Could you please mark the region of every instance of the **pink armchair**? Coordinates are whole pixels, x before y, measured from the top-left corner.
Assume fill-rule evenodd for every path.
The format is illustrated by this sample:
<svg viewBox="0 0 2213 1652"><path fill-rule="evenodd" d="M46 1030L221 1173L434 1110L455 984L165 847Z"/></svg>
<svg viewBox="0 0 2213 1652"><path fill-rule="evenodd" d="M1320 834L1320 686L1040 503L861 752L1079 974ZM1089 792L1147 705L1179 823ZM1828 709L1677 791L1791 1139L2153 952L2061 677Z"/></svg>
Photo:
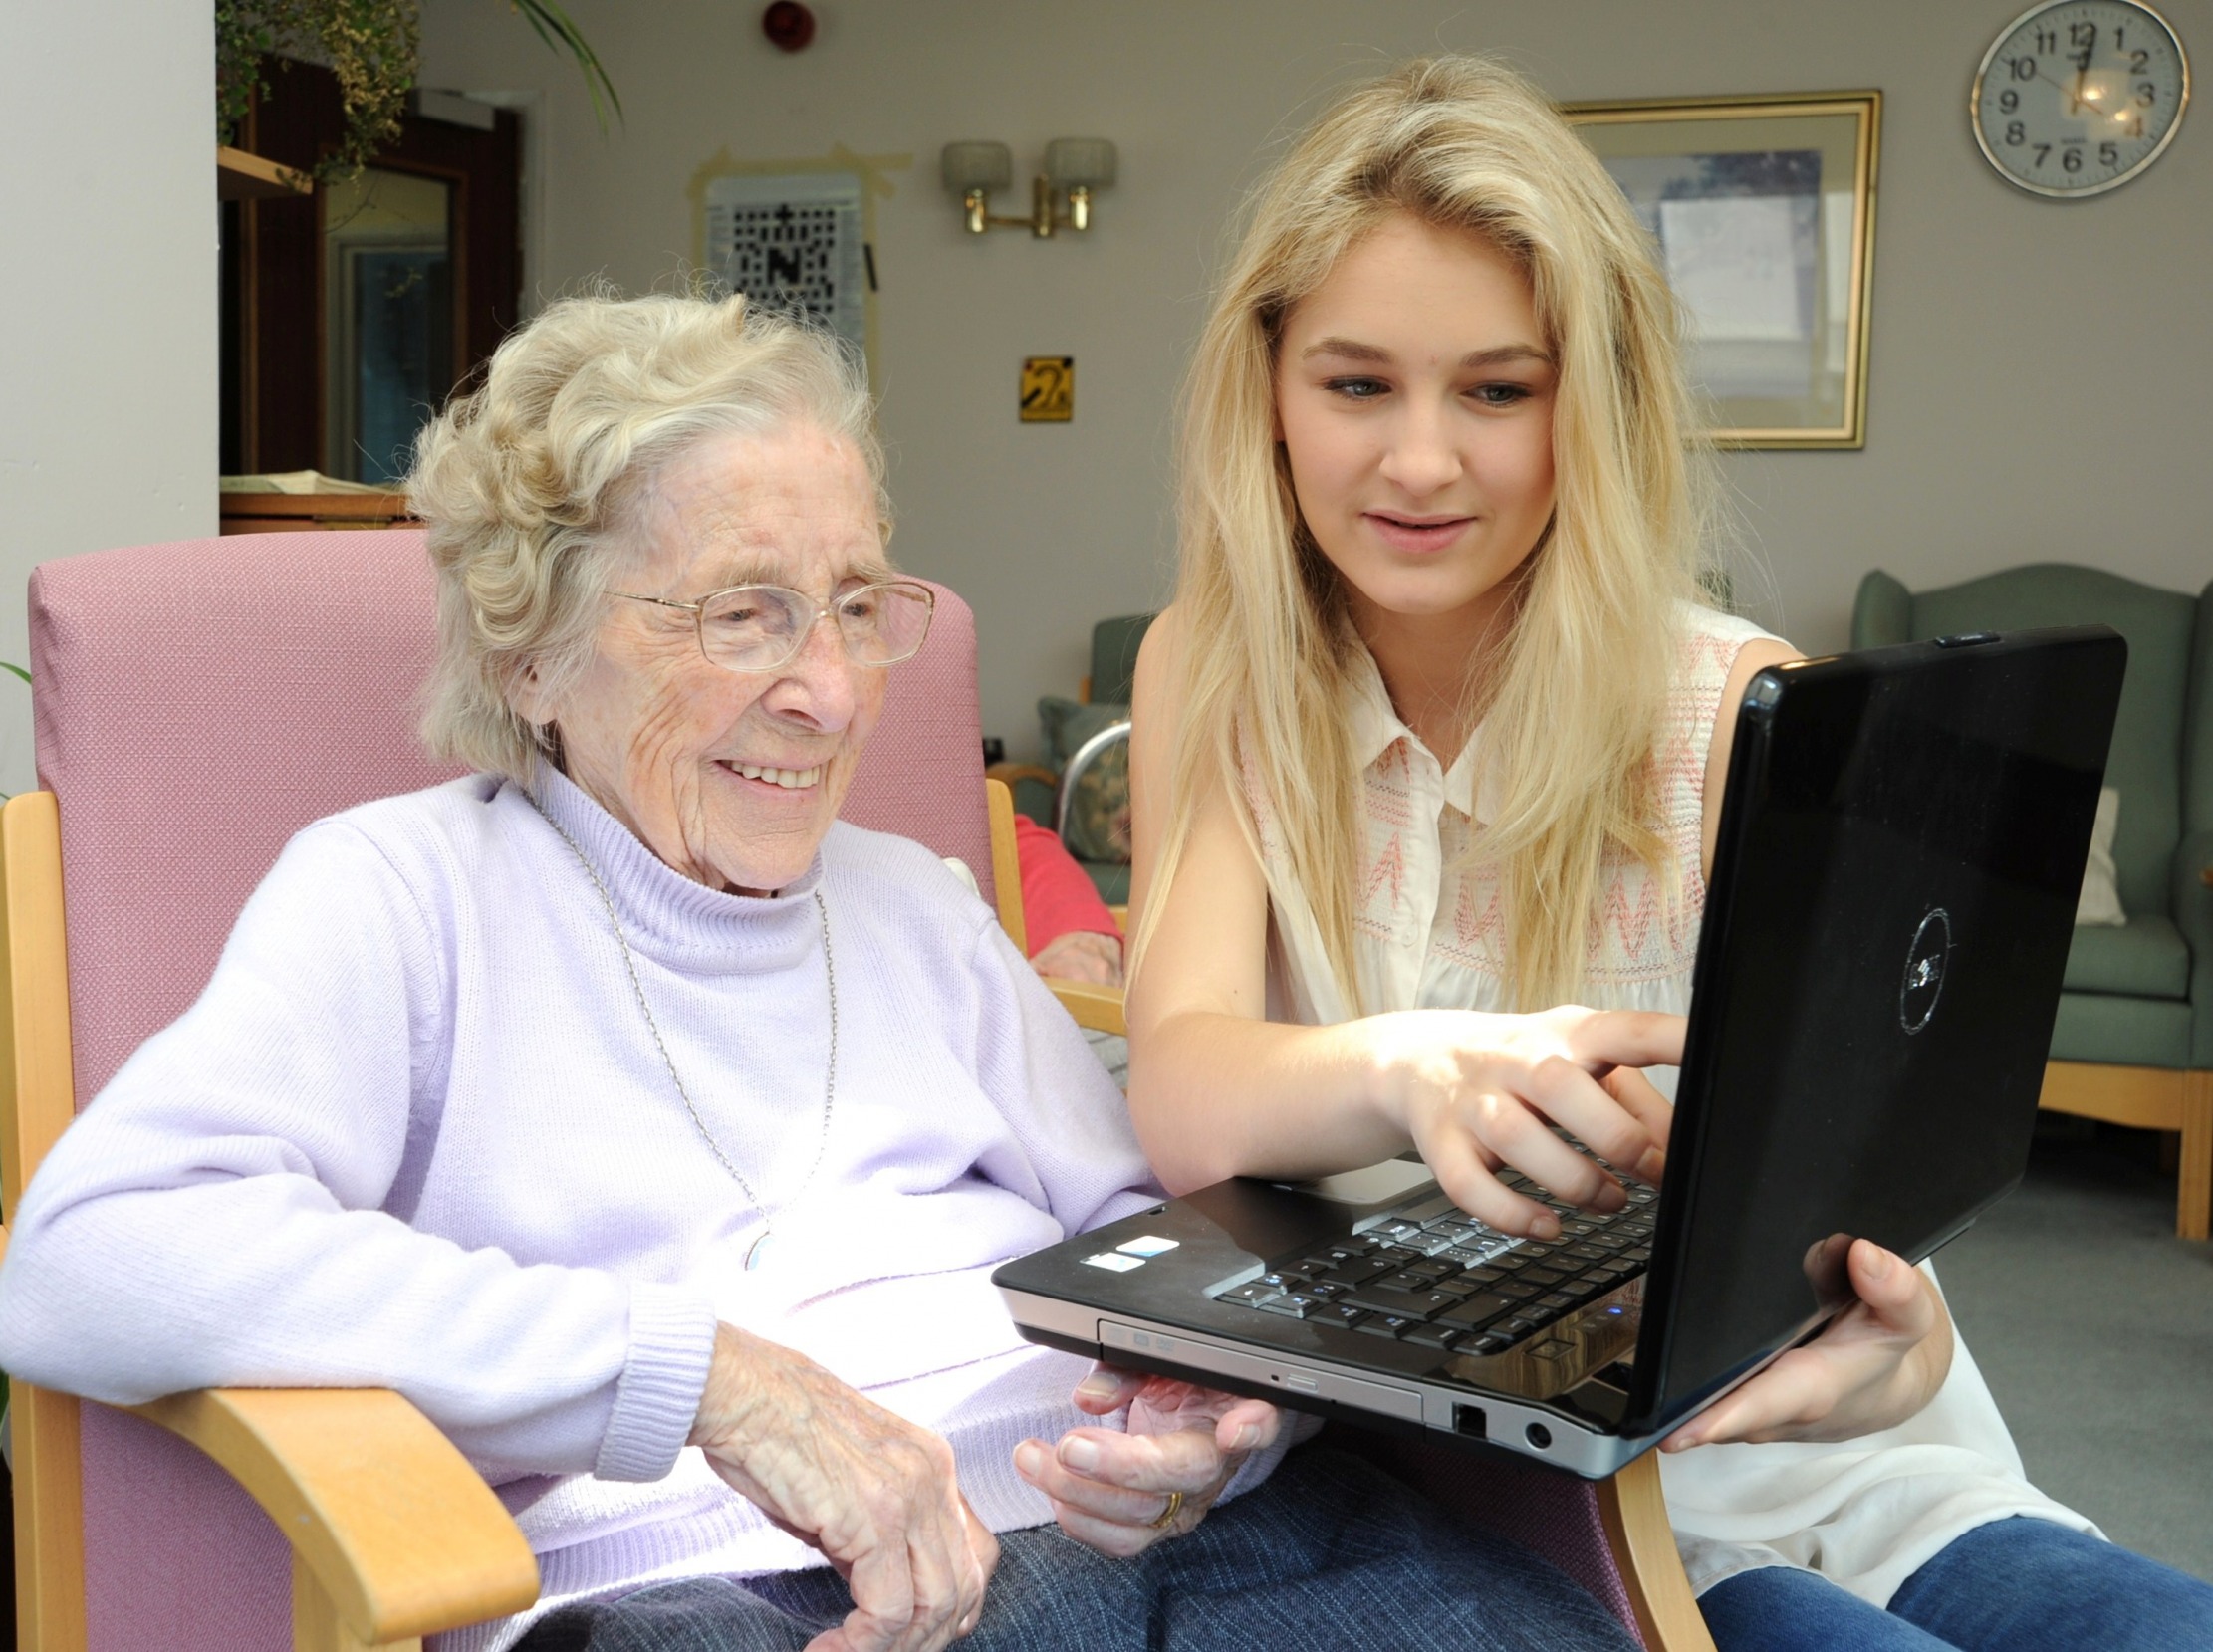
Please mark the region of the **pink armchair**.
<svg viewBox="0 0 2213 1652"><path fill-rule="evenodd" d="M238 910L292 831L333 810L446 778L416 746L414 700L431 652L431 580L419 532L235 536L113 552L42 565L29 588L40 791L10 800L0 815L0 1195L10 1212L44 1152L140 1041L178 1015L199 992ZM422 1635L524 1608L539 1588L535 1562L499 1501L441 1434L399 1396L382 1390L210 1390L123 1411L18 1385L14 1421L19 1644L31 1652L346 1652L369 1645L417 1646ZM845 811L858 824L907 834L973 867L988 901L998 893L982 776L972 616L943 590L929 646L901 667ZM1655 1475L1633 1471L1598 1496L1580 1483L1524 1471L1457 1494L1592 1586L1655 1648L1708 1647L1668 1537Z"/></svg>

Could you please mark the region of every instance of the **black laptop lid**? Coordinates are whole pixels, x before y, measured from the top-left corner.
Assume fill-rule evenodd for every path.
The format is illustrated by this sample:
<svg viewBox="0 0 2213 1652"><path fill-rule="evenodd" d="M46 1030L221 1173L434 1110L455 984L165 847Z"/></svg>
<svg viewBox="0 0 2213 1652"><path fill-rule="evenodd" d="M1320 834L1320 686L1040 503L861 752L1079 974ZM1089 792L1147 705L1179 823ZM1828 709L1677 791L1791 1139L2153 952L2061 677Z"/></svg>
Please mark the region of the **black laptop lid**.
<svg viewBox="0 0 2213 1652"><path fill-rule="evenodd" d="M1850 1299L1842 1254L1860 1235L1916 1261L1931 1253L2019 1180L2024 1165L2125 660L2125 644L2104 626L1927 642L1792 664L1757 675L1740 710L1699 953L1678 1108L1625 1432L1654 1432Z"/></svg>

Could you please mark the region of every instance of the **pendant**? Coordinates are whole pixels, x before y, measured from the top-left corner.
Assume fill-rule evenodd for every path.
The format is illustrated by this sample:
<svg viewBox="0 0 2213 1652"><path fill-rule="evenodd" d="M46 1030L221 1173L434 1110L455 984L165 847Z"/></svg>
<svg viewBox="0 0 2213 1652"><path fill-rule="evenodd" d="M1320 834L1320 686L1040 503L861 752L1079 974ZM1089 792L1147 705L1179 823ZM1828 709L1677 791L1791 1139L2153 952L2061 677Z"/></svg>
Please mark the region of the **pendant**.
<svg viewBox="0 0 2213 1652"><path fill-rule="evenodd" d="M743 1261L744 1271L757 1271L772 1251L773 1232L765 1228L763 1233L754 1241L745 1254Z"/></svg>

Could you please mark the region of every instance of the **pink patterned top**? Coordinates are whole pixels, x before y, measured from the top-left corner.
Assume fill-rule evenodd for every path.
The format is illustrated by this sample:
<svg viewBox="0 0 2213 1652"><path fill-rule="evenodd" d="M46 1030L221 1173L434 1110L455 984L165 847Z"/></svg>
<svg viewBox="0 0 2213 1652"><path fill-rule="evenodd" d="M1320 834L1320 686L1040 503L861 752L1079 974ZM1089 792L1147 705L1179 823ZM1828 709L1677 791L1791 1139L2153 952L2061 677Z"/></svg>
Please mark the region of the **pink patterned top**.
<svg viewBox="0 0 2213 1652"><path fill-rule="evenodd" d="M1361 651L1351 712L1353 753L1361 765L1361 899L1354 918L1354 950L1366 1007L1373 1012L1418 1008L1506 1009L1505 934L1497 864L1478 861L1469 853L1489 797L1477 798L1481 727L1447 769L1399 718L1372 659ZM1704 770L1719 699L1740 648L1767 633L1747 620L1688 605L1681 610L1677 673L1658 750L1660 829L1675 857L1675 876L1662 878L1627 857L1607 864L1590 930L1585 1002L1601 1007L1685 1011L1705 890L1700 870ZM1351 1019L1353 1010L1328 967L1319 927L1292 876L1271 810L1248 772L1245 794L1259 832L1271 893L1270 1017L1314 1026Z"/></svg>

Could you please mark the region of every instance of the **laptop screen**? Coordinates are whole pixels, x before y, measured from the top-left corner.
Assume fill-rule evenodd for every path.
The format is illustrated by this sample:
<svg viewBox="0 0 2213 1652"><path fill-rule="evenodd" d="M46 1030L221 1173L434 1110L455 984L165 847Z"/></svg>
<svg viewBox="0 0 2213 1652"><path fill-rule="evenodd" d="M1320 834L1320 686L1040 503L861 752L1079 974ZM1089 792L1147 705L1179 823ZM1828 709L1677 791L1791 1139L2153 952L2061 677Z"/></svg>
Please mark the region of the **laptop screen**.
<svg viewBox="0 0 2213 1652"><path fill-rule="evenodd" d="M1655 1431L1851 1300L1843 1259L1854 1235L1920 1260L1961 1230L2022 1175L2126 653L2120 638L2099 626L1906 646L1793 664L1757 676L1740 713L1694 983L1689 1037L1626 1431Z"/></svg>

